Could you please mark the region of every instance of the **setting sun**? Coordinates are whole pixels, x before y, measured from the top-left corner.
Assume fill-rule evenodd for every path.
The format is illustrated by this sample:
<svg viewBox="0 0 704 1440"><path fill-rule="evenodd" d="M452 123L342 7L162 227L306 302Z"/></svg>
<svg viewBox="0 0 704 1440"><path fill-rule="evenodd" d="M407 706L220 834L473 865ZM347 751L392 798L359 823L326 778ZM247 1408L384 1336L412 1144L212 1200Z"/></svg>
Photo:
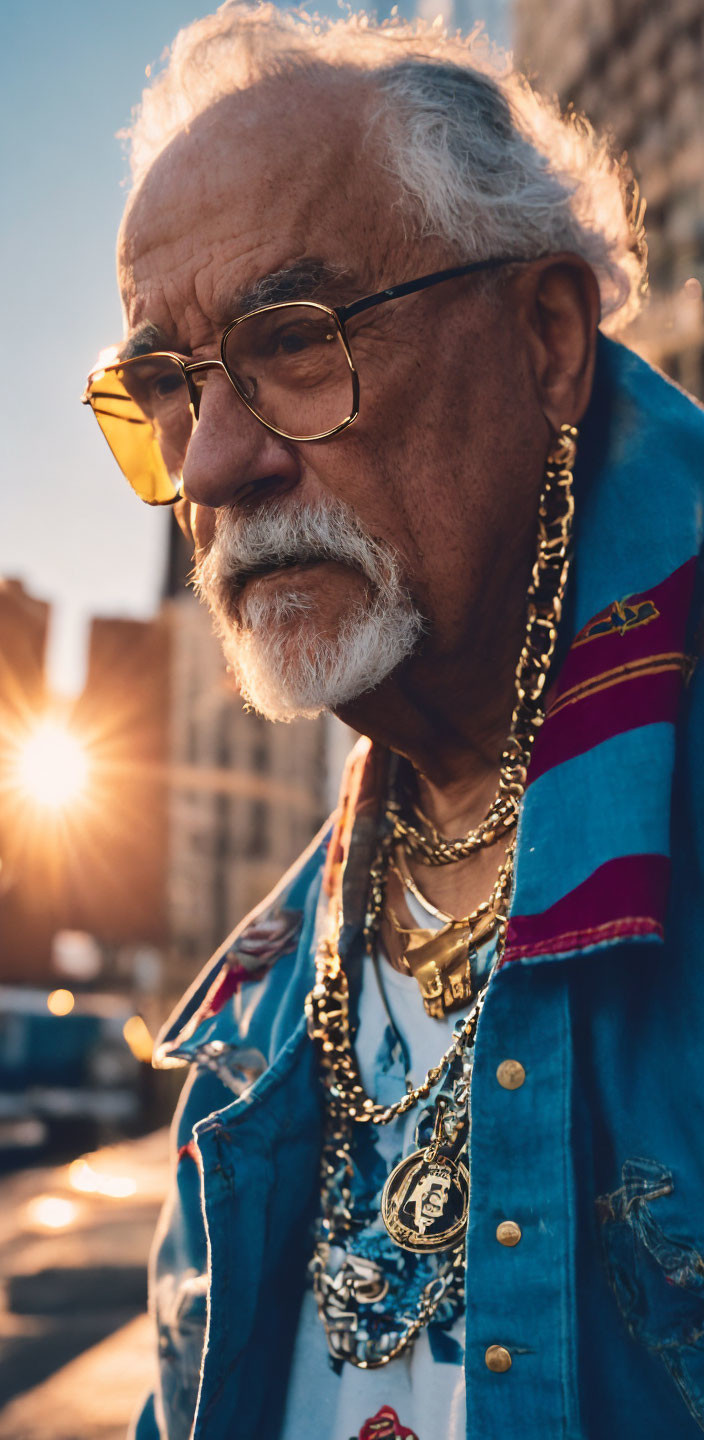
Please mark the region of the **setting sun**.
<svg viewBox="0 0 704 1440"><path fill-rule="evenodd" d="M48 808L58 810L80 798L85 790L88 773L88 765L84 749L78 738L56 721L46 720L37 727L24 743L19 754L17 772L22 789L38 804Z"/></svg>

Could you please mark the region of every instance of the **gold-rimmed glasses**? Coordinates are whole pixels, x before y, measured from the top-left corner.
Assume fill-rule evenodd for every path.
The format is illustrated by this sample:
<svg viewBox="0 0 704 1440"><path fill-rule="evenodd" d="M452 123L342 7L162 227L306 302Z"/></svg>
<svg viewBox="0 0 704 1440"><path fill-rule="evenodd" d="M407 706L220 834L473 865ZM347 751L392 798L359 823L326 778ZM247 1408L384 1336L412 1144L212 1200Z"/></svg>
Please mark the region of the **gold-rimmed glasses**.
<svg viewBox="0 0 704 1440"><path fill-rule="evenodd" d="M171 351L159 351L95 367L89 375L82 401L90 406L122 472L141 499L152 505L172 504L182 497L182 474L188 445L198 418L202 387L210 370L223 371L243 404L266 429L287 440L313 442L333 437L353 423L359 413L360 385L346 330L347 321L369 309L451 279L522 262L522 257L504 257L471 262L396 285L338 308L307 300L270 303L237 317L227 325L220 340L220 359L190 361Z"/></svg>

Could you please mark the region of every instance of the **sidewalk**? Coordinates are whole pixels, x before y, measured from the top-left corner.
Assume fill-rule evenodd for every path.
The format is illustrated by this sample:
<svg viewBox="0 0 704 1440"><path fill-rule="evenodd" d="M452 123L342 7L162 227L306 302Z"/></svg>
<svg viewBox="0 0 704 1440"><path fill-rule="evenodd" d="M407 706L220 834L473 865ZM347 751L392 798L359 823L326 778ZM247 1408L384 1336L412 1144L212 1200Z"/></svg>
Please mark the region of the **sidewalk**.
<svg viewBox="0 0 704 1440"><path fill-rule="evenodd" d="M129 1421L144 1394L152 1385L156 1359L156 1339L146 1314L146 1261L160 1206L168 1183L168 1133L165 1129L88 1154L72 1164L17 1172L0 1181L0 1440L124 1440Z"/></svg>
<svg viewBox="0 0 704 1440"><path fill-rule="evenodd" d="M153 1326L148 1316L140 1316L108 1338L82 1354L40 1385L10 1401L0 1416L0 1440L124 1440L129 1422L142 1396L152 1385L156 1362Z"/></svg>

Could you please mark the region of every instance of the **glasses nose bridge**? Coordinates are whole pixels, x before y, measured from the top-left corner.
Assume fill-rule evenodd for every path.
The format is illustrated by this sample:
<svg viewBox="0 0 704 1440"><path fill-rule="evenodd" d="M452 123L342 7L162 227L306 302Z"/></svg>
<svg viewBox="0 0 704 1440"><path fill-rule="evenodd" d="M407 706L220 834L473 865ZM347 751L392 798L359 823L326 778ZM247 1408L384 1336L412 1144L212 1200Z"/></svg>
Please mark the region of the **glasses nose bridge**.
<svg viewBox="0 0 704 1440"><path fill-rule="evenodd" d="M190 378L197 373L212 370L218 370L223 372L237 394L236 388L222 359L213 358L204 360L182 363L183 372L188 386L190 397L196 420L198 420L202 388Z"/></svg>
<svg viewBox="0 0 704 1440"><path fill-rule="evenodd" d="M222 360L213 358L200 361L184 362L184 369L187 374L210 369L222 369L227 375L227 372Z"/></svg>

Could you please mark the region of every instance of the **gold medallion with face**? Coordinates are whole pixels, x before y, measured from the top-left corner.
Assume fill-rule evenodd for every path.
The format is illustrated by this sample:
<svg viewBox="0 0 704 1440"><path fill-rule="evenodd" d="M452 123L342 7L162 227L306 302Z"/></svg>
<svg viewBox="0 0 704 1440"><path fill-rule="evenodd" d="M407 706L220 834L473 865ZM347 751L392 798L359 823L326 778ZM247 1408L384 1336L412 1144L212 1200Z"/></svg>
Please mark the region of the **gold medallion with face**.
<svg viewBox="0 0 704 1440"><path fill-rule="evenodd" d="M466 1232L469 1204L469 1175L465 1166L440 1154L430 1161L426 1158L426 1152L417 1152L400 1162L389 1176L382 1194L382 1219L389 1234L400 1247L415 1252L439 1251L458 1245Z"/></svg>

